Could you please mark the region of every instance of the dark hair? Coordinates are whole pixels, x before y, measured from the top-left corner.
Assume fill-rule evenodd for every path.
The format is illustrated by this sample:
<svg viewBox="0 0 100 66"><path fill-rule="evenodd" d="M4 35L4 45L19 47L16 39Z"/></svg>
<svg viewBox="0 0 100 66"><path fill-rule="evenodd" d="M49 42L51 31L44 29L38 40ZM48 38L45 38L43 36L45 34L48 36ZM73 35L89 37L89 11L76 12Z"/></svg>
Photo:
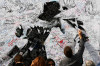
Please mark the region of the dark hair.
<svg viewBox="0 0 100 66"><path fill-rule="evenodd" d="M46 60L46 66L49 66L48 62L49 63L51 61L52 61L54 66L55 66L55 64L54 60L49 58L49 59Z"/></svg>
<svg viewBox="0 0 100 66"><path fill-rule="evenodd" d="M35 58L32 62L31 66L45 66L45 61L43 57L39 56Z"/></svg>
<svg viewBox="0 0 100 66"><path fill-rule="evenodd" d="M66 57L71 58L73 54L72 51L71 47L67 46L64 48L64 53Z"/></svg>
<svg viewBox="0 0 100 66"><path fill-rule="evenodd" d="M23 59L22 55L18 54L17 54L14 59L15 62L22 62L23 60Z"/></svg>
<svg viewBox="0 0 100 66"><path fill-rule="evenodd" d="M92 60L88 60L87 62L86 60L86 66L96 66L94 62Z"/></svg>

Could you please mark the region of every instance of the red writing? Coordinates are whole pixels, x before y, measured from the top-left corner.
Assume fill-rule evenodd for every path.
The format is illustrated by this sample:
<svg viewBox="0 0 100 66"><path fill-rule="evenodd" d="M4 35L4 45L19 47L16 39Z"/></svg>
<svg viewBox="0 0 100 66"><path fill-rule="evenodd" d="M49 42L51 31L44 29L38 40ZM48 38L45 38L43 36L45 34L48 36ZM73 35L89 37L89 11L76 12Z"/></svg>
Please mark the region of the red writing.
<svg viewBox="0 0 100 66"><path fill-rule="evenodd" d="M17 37L16 39L13 39L10 43L9 41L8 46L13 46L13 44L17 39L18 41Z"/></svg>

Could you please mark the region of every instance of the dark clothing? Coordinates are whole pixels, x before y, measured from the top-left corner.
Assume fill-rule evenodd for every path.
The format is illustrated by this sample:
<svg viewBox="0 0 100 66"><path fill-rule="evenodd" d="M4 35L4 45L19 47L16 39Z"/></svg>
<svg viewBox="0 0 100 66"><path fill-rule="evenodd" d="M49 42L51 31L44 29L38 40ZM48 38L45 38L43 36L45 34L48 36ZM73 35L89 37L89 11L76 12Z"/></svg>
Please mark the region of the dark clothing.
<svg viewBox="0 0 100 66"><path fill-rule="evenodd" d="M62 60L59 65L60 66L82 66L83 62L83 58L82 55L83 57L84 47L85 49L84 45L85 41L84 43L83 39L80 39L79 49L77 53L70 58L67 58L67 57Z"/></svg>

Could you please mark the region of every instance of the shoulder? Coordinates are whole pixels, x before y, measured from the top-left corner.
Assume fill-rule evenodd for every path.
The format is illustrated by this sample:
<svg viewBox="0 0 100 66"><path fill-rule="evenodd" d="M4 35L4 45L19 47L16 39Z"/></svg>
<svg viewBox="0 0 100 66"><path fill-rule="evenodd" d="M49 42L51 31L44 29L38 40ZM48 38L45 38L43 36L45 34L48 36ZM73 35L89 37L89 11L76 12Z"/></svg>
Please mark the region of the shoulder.
<svg viewBox="0 0 100 66"><path fill-rule="evenodd" d="M64 58L60 61L59 66L65 66L67 64L68 60L68 58L64 57L66 58Z"/></svg>

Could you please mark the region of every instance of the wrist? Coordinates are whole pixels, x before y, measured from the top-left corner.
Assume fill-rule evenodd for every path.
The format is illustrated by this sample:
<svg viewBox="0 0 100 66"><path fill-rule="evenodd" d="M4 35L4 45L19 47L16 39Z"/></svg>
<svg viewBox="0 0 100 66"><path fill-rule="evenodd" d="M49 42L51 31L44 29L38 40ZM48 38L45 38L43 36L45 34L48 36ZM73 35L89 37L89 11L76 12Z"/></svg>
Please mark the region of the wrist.
<svg viewBox="0 0 100 66"><path fill-rule="evenodd" d="M82 37L83 36L79 35L80 39L82 39Z"/></svg>

